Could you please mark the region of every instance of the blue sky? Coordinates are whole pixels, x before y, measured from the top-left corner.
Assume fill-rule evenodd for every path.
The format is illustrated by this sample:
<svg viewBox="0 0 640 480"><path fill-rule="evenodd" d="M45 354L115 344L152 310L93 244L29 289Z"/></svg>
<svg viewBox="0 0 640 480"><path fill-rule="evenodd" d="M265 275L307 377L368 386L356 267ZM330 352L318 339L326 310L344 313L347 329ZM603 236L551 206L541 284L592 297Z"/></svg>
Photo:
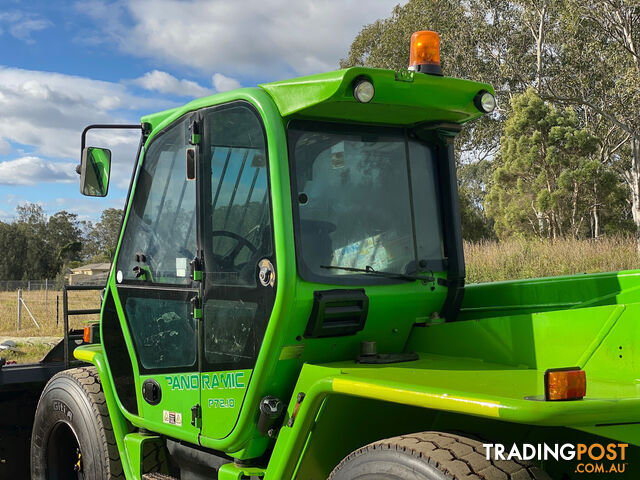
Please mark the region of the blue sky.
<svg viewBox="0 0 640 480"><path fill-rule="evenodd" d="M78 179L74 169L79 157L81 130L90 123L137 123L141 115L187 103L190 99L243 86L335 69L361 27L390 14L399 0L225 0L55 0L0 0L0 220L11 221L16 205L28 201L41 204L48 215L64 209L78 214L81 219L95 220L103 208L123 206L138 139L135 133L95 134L88 139L93 144L111 148L113 155L113 172L109 196L103 200L79 195Z"/></svg>

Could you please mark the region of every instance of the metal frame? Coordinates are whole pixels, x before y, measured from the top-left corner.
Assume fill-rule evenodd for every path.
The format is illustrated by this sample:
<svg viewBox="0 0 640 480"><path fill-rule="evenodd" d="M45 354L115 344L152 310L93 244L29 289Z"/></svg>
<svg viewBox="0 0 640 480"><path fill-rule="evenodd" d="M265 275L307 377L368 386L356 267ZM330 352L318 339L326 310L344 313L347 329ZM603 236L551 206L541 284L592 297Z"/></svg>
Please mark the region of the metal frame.
<svg viewBox="0 0 640 480"><path fill-rule="evenodd" d="M63 288L63 311L64 345L64 367L65 369L69 368L69 315L79 315L100 314L102 308L92 309L68 309L68 291L78 291L103 290L104 286L90 285L65 285Z"/></svg>
<svg viewBox="0 0 640 480"><path fill-rule="evenodd" d="M86 127L83 131L81 135L81 157L86 145L86 135L89 130L96 129L134 129L142 131L144 134L144 129L143 125L139 124L94 124Z"/></svg>

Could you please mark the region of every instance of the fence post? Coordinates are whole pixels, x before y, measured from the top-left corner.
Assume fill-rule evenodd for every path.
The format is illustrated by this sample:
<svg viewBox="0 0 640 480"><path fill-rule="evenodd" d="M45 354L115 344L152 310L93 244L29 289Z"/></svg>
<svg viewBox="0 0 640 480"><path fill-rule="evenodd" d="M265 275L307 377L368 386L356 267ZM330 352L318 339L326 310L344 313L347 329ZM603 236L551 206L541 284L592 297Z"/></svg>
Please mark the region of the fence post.
<svg viewBox="0 0 640 480"><path fill-rule="evenodd" d="M17 312L17 330L20 330L21 326L21 322L22 304L22 290L18 288Z"/></svg>
<svg viewBox="0 0 640 480"><path fill-rule="evenodd" d="M48 291L48 279L45 278L45 310L47 309Z"/></svg>
<svg viewBox="0 0 640 480"><path fill-rule="evenodd" d="M63 286L63 327L64 331L63 344L64 362L65 368L68 368L69 360L69 333L68 310L68 292L66 286Z"/></svg>

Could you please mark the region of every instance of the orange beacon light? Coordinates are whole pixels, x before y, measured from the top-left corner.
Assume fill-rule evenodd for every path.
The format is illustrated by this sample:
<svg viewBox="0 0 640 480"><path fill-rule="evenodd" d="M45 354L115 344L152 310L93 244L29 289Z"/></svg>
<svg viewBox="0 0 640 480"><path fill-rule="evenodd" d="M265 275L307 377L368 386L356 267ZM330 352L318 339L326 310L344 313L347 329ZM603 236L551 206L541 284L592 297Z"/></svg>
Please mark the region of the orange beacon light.
<svg viewBox="0 0 640 480"><path fill-rule="evenodd" d="M440 63L440 37L435 31L417 31L412 34L411 38L409 70L428 74L441 76L443 75Z"/></svg>

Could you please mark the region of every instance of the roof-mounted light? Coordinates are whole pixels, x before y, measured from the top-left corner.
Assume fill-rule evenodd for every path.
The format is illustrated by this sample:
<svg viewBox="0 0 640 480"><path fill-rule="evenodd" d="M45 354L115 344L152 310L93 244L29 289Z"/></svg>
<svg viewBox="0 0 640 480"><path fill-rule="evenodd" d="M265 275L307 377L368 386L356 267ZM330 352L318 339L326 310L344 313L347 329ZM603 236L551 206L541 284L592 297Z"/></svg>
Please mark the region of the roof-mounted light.
<svg viewBox="0 0 640 480"><path fill-rule="evenodd" d="M494 96L489 92L485 90L481 90L474 98L474 103L476 107L479 110L485 113L491 113L496 107L496 101Z"/></svg>
<svg viewBox="0 0 640 480"><path fill-rule="evenodd" d="M440 37L435 31L418 31L413 33L411 38L410 59L409 69L417 72L440 76L444 75L440 64Z"/></svg>
<svg viewBox="0 0 640 480"><path fill-rule="evenodd" d="M354 82L353 90L353 94L356 100L361 103L366 103L370 102L373 98L375 94L375 89L372 82L368 79L364 77L358 77Z"/></svg>

